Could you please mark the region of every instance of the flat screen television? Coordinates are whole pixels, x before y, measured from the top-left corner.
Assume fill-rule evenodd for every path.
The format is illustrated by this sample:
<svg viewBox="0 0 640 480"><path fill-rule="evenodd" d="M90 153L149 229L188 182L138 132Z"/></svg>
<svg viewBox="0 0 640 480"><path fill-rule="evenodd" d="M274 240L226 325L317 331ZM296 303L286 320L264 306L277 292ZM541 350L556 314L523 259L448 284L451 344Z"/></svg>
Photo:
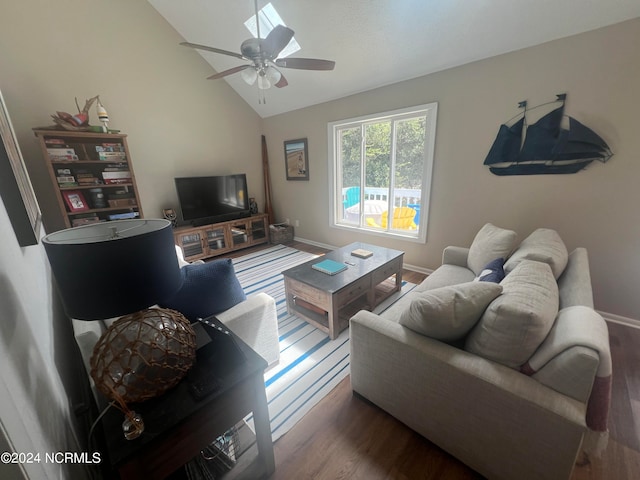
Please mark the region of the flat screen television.
<svg viewBox="0 0 640 480"><path fill-rule="evenodd" d="M182 217L185 222L195 226L238 219L250 216L250 211L247 187L246 174L232 174L234 175L190 177L174 178Z"/></svg>

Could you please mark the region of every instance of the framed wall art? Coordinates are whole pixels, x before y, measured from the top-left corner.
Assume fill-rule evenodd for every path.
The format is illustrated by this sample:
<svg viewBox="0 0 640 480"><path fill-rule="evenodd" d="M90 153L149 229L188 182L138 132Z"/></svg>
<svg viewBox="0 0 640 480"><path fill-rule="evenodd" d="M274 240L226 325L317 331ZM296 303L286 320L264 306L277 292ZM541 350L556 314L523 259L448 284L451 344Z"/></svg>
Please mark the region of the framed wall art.
<svg viewBox="0 0 640 480"><path fill-rule="evenodd" d="M21 247L38 244L41 222L41 213L32 187L9 115L1 91L0 94L0 193L18 242Z"/></svg>
<svg viewBox="0 0 640 480"><path fill-rule="evenodd" d="M286 174L287 180L309 180L309 168L307 138L287 141L284 142Z"/></svg>

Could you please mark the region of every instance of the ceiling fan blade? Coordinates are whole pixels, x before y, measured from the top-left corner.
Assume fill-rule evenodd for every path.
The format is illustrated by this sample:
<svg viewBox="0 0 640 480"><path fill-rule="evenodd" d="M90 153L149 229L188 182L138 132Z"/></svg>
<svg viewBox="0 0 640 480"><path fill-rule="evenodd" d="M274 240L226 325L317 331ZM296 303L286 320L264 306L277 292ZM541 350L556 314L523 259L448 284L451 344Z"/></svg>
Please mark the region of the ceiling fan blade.
<svg viewBox="0 0 640 480"><path fill-rule="evenodd" d="M212 47L196 44L188 42L181 42L180 45L216 53L232 56L241 59L248 60L242 54Z"/></svg>
<svg viewBox="0 0 640 480"><path fill-rule="evenodd" d="M267 56L268 58L273 59L286 47L294 35L294 31L289 28L282 25L277 25L266 37L263 43L263 51Z"/></svg>
<svg viewBox="0 0 640 480"><path fill-rule="evenodd" d="M241 66L235 67L207 77L207 79L218 79L241 71L247 68L254 67L251 65L243 65Z"/></svg>
<svg viewBox="0 0 640 480"><path fill-rule="evenodd" d="M303 58L281 58L283 59L278 59L274 62L278 67L309 70L333 70L336 62L327 60Z"/></svg>
<svg viewBox="0 0 640 480"><path fill-rule="evenodd" d="M282 88L288 85L288 82L284 76L284 75L281 74L280 80L273 85L277 88Z"/></svg>

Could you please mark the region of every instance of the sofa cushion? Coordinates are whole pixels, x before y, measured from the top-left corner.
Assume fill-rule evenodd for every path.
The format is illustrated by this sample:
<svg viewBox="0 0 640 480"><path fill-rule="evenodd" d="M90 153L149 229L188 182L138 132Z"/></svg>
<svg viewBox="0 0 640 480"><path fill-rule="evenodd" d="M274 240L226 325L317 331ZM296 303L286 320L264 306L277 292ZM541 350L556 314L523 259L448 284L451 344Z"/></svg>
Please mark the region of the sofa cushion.
<svg viewBox="0 0 640 480"><path fill-rule="evenodd" d="M486 265L493 260L497 258L507 258L515 247L517 235L514 231L503 229L487 222L476 235L470 247L468 257L468 266L477 277Z"/></svg>
<svg viewBox="0 0 640 480"><path fill-rule="evenodd" d="M505 273L503 268L504 264L504 258L498 258L488 263L474 280L477 281L489 282L498 283L502 281L505 277Z"/></svg>
<svg viewBox="0 0 640 480"><path fill-rule="evenodd" d="M531 233L528 237L523 240L505 264L505 271L508 275L522 260L533 260L549 264L555 278L558 279L566 267L568 260L568 252L566 246L557 232L551 229L541 228Z"/></svg>
<svg viewBox="0 0 640 480"><path fill-rule="evenodd" d="M399 323L416 332L443 341L453 341L464 337L478 320L490 302L502 292L503 287L497 283L481 282L469 282L458 285L438 288L416 294L407 309L402 312L398 321Z"/></svg>
<svg viewBox="0 0 640 480"><path fill-rule="evenodd" d="M513 368L517 368L528 360L545 338L552 327L558 311L559 300L558 289L549 264L523 259L501 283L503 290L502 295L491 302L478 322L466 338L465 349L470 352Z"/></svg>
<svg viewBox="0 0 640 480"><path fill-rule="evenodd" d="M466 267L462 267L455 265L443 264L425 278L414 290L417 292L426 291L446 286L456 285L462 283L474 281L474 273Z"/></svg>
<svg viewBox="0 0 640 480"><path fill-rule="evenodd" d="M179 291L158 304L163 307L177 310L191 321L195 321L198 317L204 318L226 310L245 300L246 296L235 274L231 259L221 259L201 264L192 264L182 267L183 284Z"/></svg>

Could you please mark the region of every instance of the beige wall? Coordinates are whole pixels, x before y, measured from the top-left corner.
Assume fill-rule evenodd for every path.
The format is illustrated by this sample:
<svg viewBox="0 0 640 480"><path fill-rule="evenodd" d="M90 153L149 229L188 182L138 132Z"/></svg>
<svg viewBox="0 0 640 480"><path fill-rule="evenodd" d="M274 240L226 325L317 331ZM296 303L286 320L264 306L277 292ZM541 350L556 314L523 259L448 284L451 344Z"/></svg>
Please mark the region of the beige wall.
<svg viewBox="0 0 640 480"><path fill-rule="evenodd" d="M249 174L249 190L263 208L260 157L260 133L265 132L269 148L274 206L278 219L300 220L296 236L331 245L341 245L360 238L406 250L406 263L429 269L437 267L445 244L469 244L478 228L487 221L517 230L522 238L539 225L558 229L569 247L586 246L590 252L596 304L600 310L640 320L640 301L634 289L639 279L637 194L636 183L640 168L636 158L640 145L637 115L640 79L640 19L445 71L283 115L262 120L223 82L205 81L211 69L197 53L179 46L180 37L146 1L114 0L108 2L25 0L3 4L0 20L0 84L44 212L51 219L52 193L30 128L50 124L49 115L57 110L74 111L74 96L81 101L99 93L112 119L111 126L127 133L146 217L159 216L163 207L176 204L173 176L244 171ZM434 101L439 105L429 233L426 245L351 234L328 228L327 122ZM607 139L616 154L607 165L595 164L579 174L561 176L495 177L481 164L501 122L516 114L516 102L527 98L532 105L550 100L559 92L568 92L567 111ZM282 141L303 137L309 138L310 182L286 182Z"/></svg>
<svg viewBox="0 0 640 480"><path fill-rule="evenodd" d="M88 1L84 0L24 0L3 2L0 8L0 84L49 232L64 226L55 212L55 197L31 128L53 124L49 115L58 110L76 112L74 96L82 106L87 98L99 94L111 118L111 125L127 135L140 190L142 204L146 217L160 217L162 207L177 205L173 180L175 176L239 172L248 173L249 192L262 206L261 119L225 82L206 81L212 70L196 52L177 45L182 39L145 0ZM48 264L42 244L19 248L4 206L0 207L0 361L3 366L0 376L0 426L17 452L84 451L74 439L72 406L75 368L68 359L75 347L69 321L63 317L53 291ZM28 464L23 467L30 478L82 478L83 465ZM98 124L94 105L89 114L93 124Z"/></svg>
<svg viewBox="0 0 640 480"><path fill-rule="evenodd" d="M106 2L79 0L22 0L18 2L4 2L0 10L0 85L47 222L48 231L64 227L55 214L54 196L31 127L54 124L49 116L59 110L76 113L75 96L83 107L85 99L99 95L110 116L110 126L127 134L145 217L159 217L166 206L178 207L173 177L180 176L247 172L250 195L257 198L260 206L264 206L261 161L261 119L225 82L205 80L213 71L196 51L177 45L183 40L147 1L113 0ZM90 111L91 124L99 124L94 106Z"/></svg>
<svg viewBox="0 0 640 480"><path fill-rule="evenodd" d="M469 245L478 229L487 222L516 230L522 239L537 227L555 228L561 235L570 250L580 245L589 248L596 306L599 310L634 319L640 319L640 296L636 293L640 280L640 190L637 185L640 174L640 89L640 18L622 24L500 56L301 110L265 119L264 129L269 147L276 214L279 219L300 220L295 236L331 245L342 245L358 240L404 249L406 263L430 269L439 266L443 247L450 244ZM354 234L328 227L329 213L327 159L327 122L420 104L438 101L438 119L427 245ZM532 106L554 99L556 93L568 92L567 112L592 128L608 142L616 155L606 164L594 163L586 170L573 175L506 177L493 176L482 163L501 124L518 112L516 103L527 98ZM282 148L283 140L308 137L310 164L310 182L286 181Z"/></svg>

